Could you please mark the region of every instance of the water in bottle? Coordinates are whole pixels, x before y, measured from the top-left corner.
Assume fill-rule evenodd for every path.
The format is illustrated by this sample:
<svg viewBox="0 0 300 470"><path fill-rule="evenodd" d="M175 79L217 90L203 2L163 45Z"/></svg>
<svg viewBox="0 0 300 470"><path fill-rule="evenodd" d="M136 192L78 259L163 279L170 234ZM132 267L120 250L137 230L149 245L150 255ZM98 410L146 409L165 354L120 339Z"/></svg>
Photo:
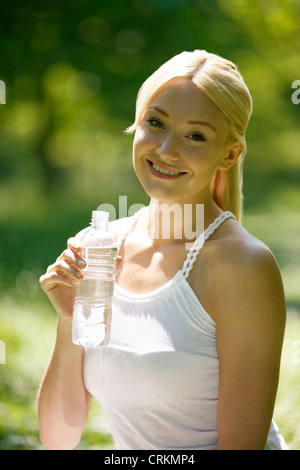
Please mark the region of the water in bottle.
<svg viewBox="0 0 300 470"><path fill-rule="evenodd" d="M93 211L91 224L91 228L84 234L82 241L83 246L82 255L86 262L86 268L82 271L84 278L78 282L76 288L72 327L72 339L73 343L86 347L95 347L105 345L109 339L111 318L111 305L114 287L114 279L117 251L113 236L108 230L108 212L100 211Z"/></svg>

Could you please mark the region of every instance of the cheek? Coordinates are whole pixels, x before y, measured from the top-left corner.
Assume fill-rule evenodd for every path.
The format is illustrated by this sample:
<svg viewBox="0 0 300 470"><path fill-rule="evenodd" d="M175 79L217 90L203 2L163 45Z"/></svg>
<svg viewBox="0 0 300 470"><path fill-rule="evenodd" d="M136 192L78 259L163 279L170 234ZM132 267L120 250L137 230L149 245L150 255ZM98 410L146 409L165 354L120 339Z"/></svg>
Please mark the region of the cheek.
<svg viewBox="0 0 300 470"><path fill-rule="evenodd" d="M147 153L151 152L155 147L155 143L153 139L154 138L150 138L149 133L139 128L136 131L133 143L133 152L134 156L138 157L142 155L142 154L146 152Z"/></svg>
<svg viewBox="0 0 300 470"><path fill-rule="evenodd" d="M143 132L138 128L135 133L133 144L133 165L136 172L139 171L139 161L142 159L139 157L143 156L146 151L147 147L145 136L145 133Z"/></svg>

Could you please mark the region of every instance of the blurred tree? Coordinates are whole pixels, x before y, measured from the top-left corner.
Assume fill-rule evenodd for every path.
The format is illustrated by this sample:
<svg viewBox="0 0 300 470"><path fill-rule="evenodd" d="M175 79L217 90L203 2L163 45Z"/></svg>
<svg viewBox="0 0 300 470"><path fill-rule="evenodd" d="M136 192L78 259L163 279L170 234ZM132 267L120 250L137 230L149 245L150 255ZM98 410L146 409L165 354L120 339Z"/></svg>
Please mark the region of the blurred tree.
<svg viewBox="0 0 300 470"><path fill-rule="evenodd" d="M88 222L90 211L103 201L117 204L119 195L126 194L130 203L148 201L134 176L131 163L131 138L123 136L123 131L133 120L136 94L141 83L164 61L183 50L204 49L226 56L238 64L254 97L254 116L248 131L248 155L245 166L246 176L245 190L247 207L264 207L278 192L283 203L297 205L300 199L295 196L298 187L300 168L298 155L300 107L291 102L291 83L300 77L300 46L299 27L300 9L298 0L142 0L100 2L96 0L77 0L61 2L57 0L29 1L12 0L1 5L0 28L0 79L6 83L6 105L0 105L0 213L2 265L7 273L1 280L10 282L21 269L45 266L60 247L59 242ZM261 191L253 190L254 185L264 189L263 206Z"/></svg>

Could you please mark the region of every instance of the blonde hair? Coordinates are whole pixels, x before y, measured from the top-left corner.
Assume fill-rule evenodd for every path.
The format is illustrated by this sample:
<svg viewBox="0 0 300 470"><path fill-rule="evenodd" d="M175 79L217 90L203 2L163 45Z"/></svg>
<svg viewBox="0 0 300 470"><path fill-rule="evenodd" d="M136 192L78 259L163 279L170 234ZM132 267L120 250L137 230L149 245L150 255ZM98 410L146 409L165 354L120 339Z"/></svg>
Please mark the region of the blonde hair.
<svg viewBox="0 0 300 470"><path fill-rule="evenodd" d="M187 77L221 109L227 119L229 126L229 141L242 143L243 150L237 161L227 170L217 170L211 181L210 191L214 200L222 210L230 210L241 222L243 199L242 191L243 173L243 161L246 154L246 143L245 134L252 111L252 99L249 91L236 65L228 60L204 50L196 50L192 52L183 52L175 56L158 68L143 84L138 93L136 104L135 122L127 129L125 133L133 133L139 124L148 105L159 89L169 81L177 77Z"/></svg>

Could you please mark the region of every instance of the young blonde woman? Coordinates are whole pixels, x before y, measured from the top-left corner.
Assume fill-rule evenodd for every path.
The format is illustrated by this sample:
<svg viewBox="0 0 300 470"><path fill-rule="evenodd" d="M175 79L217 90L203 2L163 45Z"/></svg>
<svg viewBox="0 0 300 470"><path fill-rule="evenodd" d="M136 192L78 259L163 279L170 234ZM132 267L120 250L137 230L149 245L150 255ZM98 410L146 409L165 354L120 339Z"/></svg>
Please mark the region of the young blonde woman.
<svg viewBox="0 0 300 470"><path fill-rule="evenodd" d="M282 344L285 325L285 302L281 278L277 264L268 248L248 233L241 225L242 201L242 164L246 151L245 133L252 110L252 98L236 66L228 60L202 50L179 54L160 67L143 85L138 93L135 122L128 132L134 132L133 161L136 174L150 198L150 204L133 216L113 222L111 226L118 236L120 264L116 278L110 341L106 347L85 350L71 343L71 324L75 285L82 276L83 263L79 238L69 239L67 248L41 278L40 283L57 312L57 333L55 347L39 393L40 438L48 449L70 449L78 444L87 419L91 396L97 397L106 414L117 449L221 449L286 449L286 445L272 418L277 388ZM204 231L193 240L187 240L184 229L184 207L193 208L193 227L197 229L195 217L197 204L204 204ZM182 208L170 217L169 236L163 236L161 222L155 215L155 208L172 207ZM182 227L180 239L176 234L178 227Z"/></svg>

